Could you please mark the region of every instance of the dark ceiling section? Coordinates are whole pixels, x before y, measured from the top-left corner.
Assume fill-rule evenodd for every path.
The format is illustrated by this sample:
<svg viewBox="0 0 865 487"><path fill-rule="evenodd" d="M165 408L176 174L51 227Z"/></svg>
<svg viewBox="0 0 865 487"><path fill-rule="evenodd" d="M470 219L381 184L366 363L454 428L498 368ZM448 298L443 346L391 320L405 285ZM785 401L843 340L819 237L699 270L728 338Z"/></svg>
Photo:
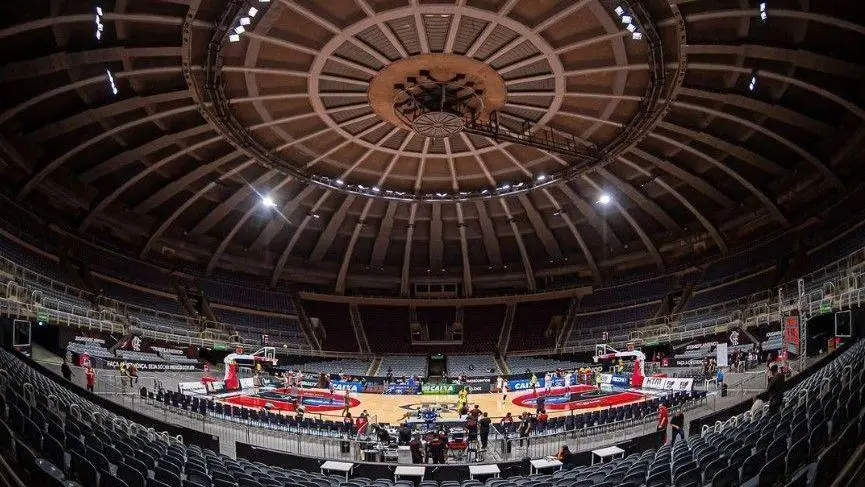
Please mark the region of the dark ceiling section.
<svg viewBox="0 0 865 487"><path fill-rule="evenodd" d="M376 291L405 292L416 279L460 283L465 294L539 287L541 274L561 281L596 281L636 269L655 271L704 260L805 221L847 192L861 191L862 173L853 156L861 152L865 70L865 15L858 1L809 2L769 0L765 23L754 2L694 0L631 2L657 30L663 49L664 77L657 121L644 127L627 149L599 165L544 186L537 180L573 165L573 157L462 132L449 139L426 139L380 118L367 97L368 85L385 66L414 54L457 54L494 67L508 91L500 115L501 125L519 130L526 121L578 138L585 147L607 147L635 120L653 83L647 39L634 40L608 0L423 2L362 0L242 2L259 10L236 43L214 29L223 20L236 27L240 15L224 18L230 2L211 0L102 2L103 39L94 38L96 3L49 1L0 5L0 156L5 194L64 228L124 249L130 254L207 273L218 269L255 274L274 283L285 277L338 292ZM273 167L252 156L215 119L207 83L208 47L214 39L222 55L217 76L233 126L297 174ZM330 187L297 176L309 173L330 178ZM490 197L461 200L454 195L484 190ZM262 204L263 195L273 199L273 209Z"/></svg>

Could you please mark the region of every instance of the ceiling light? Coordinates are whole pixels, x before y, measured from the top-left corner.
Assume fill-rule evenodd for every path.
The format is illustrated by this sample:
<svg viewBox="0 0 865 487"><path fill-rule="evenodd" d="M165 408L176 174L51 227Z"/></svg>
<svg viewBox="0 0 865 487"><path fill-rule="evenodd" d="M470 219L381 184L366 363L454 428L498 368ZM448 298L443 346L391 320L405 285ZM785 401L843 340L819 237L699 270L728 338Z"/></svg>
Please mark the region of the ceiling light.
<svg viewBox="0 0 865 487"><path fill-rule="evenodd" d="M259 0L259 3L270 3L270 0Z"/></svg>
<svg viewBox="0 0 865 487"><path fill-rule="evenodd" d="M276 206L276 204L274 200L269 196L263 196L261 199L262 204L266 207L272 208Z"/></svg>
<svg viewBox="0 0 865 487"><path fill-rule="evenodd" d="M537 176L537 181L545 181L547 177L547 176L542 174Z"/></svg>
<svg viewBox="0 0 865 487"><path fill-rule="evenodd" d="M637 40L641 40L643 36L643 34L639 32L633 32L632 35L632 39Z"/></svg>
<svg viewBox="0 0 865 487"><path fill-rule="evenodd" d="M636 26L633 24L628 24L627 26L627 30L633 33L634 32L636 31Z"/></svg>
<svg viewBox="0 0 865 487"><path fill-rule="evenodd" d="M752 75L752 76L748 86L749 91L754 91L757 85L757 78L756 74Z"/></svg>
<svg viewBox="0 0 865 487"><path fill-rule="evenodd" d="M117 95L119 91L115 83L114 77L113 76L110 70L106 70L107 76L111 90L114 95Z"/></svg>
<svg viewBox="0 0 865 487"><path fill-rule="evenodd" d="M611 196L606 193L602 193L598 201L599 204L605 205L609 204L612 200Z"/></svg>
<svg viewBox="0 0 865 487"><path fill-rule="evenodd" d="M345 184L343 180L339 179L338 178L335 182L336 184L341 186Z"/></svg>
<svg viewBox="0 0 865 487"><path fill-rule="evenodd" d="M98 16L104 16L102 8L99 6L96 7L96 12Z"/></svg>
<svg viewBox="0 0 865 487"><path fill-rule="evenodd" d="M231 34L229 37L229 41L233 43L235 42L239 42L240 40L240 36L237 34Z"/></svg>
<svg viewBox="0 0 865 487"><path fill-rule="evenodd" d="M487 194L489 193L489 189L483 189L481 192L481 194Z"/></svg>
<svg viewBox="0 0 865 487"><path fill-rule="evenodd" d="M242 17L239 22L241 26L246 26L251 24L251 19L248 17Z"/></svg>
<svg viewBox="0 0 865 487"><path fill-rule="evenodd" d="M234 32L237 34L243 34L245 31L245 29L241 24L234 29Z"/></svg>
<svg viewBox="0 0 865 487"><path fill-rule="evenodd" d="M258 9L254 7L250 7L250 8L248 12L249 17L255 17L257 14L258 13Z"/></svg>
<svg viewBox="0 0 865 487"><path fill-rule="evenodd" d="M381 189L379 187L375 186L373 188L372 186L372 191L377 193L381 191Z"/></svg>
<svg viewBox="0 0 865 487"><path fill-rule="evenodd" d="M504 184L498 189L502 190L506 190L505 191L510 189L512 187L508 184Z"/></svg>
<svg viewBox="0 0 865 487"><path fill-rule="evenodd" d="M624 14L624 10L623 7L619 6L617 6L614 11L618 16L622 16Z"/></svg>
<svg viewBox="0 0 865 487"><path fill-rule="evenodd" d="M627 15L623 15L621 18L621 22L625 24L631 24L633 19L632 18L632 17Z"/></svg>

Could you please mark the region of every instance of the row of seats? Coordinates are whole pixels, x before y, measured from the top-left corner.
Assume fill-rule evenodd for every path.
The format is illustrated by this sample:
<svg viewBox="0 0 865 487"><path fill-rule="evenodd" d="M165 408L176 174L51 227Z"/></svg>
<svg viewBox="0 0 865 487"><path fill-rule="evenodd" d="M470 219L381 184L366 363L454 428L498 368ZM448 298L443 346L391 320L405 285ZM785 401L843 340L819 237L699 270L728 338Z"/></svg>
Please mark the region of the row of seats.
<svg viewBox="0 0 865 487"><path fill-rule="evenodd" d="M347 482L341 478L233 459L193 445L187 446L105 411L52 378L45 377L4 350L0 354L0 366L5 387L0 387L0 452L27 472L31 485L102 487L237 487L241 486L292 487L389 487L395 484L386 479L355 478ZM863 374L864 342L859 342L785 394L785 406L778 414L739 415L676 444L632 454L609 463L581 467L548 475L520 476L487 480L487 487L577 487L626 485L651 487L669 485L680 487L705 485L722 486L743 485L770 486L790 480L792 486L829 484L838 465L865 437L863 403ZM477 487L481 482L443 483L424 482L423 487Z"/></svg>

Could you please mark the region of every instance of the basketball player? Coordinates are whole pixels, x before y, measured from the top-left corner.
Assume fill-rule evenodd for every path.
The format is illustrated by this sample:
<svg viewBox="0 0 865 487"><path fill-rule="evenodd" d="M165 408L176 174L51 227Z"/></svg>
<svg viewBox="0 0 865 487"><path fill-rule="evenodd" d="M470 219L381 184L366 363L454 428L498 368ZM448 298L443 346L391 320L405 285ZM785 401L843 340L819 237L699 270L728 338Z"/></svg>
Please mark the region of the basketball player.
<svg viewBox="0 0 865 487"><path fill-rule="evenodd" d="M568 370L566 374L565 373L564 382L565 390L566 394L570 393L570 387L573 376L573 375L572 371Z"/></svg>
<svg viewBox="0 0 865 487"><path fill-rule="evenodd" d="M508 385L507 381L503 381L503 383L501 389L502 395L501 402L502 406L504 405L507 399L508 389Z"/></svg>
<svg viewBox="0 0 865 487"><path fill-rule="evenodd" d="M547 394L549 394L551 390L553 381L553 375L550 371L545 374L545 389Z"/></svg>
<svg viewBox="0 0 865 487"><path fill-rule="evenodd" d="M457 408L459 412L465 407L467 407L468 397L468 391L466 387L463 387L459 392Z"/></svg>
<svg viewBox="0 0 865 487"><path fill-rule="evenodd" d="M344 406L342 410L342 415L346 417L349 413L350 405L351 404L349 391L347 388L344 392Z"/></svg>

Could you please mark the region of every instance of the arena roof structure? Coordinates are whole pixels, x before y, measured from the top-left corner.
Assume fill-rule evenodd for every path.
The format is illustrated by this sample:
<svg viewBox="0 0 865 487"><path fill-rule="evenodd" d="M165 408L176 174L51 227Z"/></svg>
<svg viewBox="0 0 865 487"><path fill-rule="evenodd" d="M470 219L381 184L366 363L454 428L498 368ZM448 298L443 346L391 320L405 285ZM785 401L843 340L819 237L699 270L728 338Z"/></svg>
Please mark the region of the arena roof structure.
<svg viewBox="0 0 865 487"><path fill-rule="evenodd" d="M861 204L865 61L865 16L859 1L633 0L169 0L39 1L1 5L0 155L6 204L22 206L67 232L143 258L202 273L231 272L259 275L274 285L282 279L320 286L339 293L374 289L407 294L415 281L454 282L466 297L482 290L535 290L550 282L594 282L628 270L659 272L720 255L799 225L845 201Z"/></svg>

